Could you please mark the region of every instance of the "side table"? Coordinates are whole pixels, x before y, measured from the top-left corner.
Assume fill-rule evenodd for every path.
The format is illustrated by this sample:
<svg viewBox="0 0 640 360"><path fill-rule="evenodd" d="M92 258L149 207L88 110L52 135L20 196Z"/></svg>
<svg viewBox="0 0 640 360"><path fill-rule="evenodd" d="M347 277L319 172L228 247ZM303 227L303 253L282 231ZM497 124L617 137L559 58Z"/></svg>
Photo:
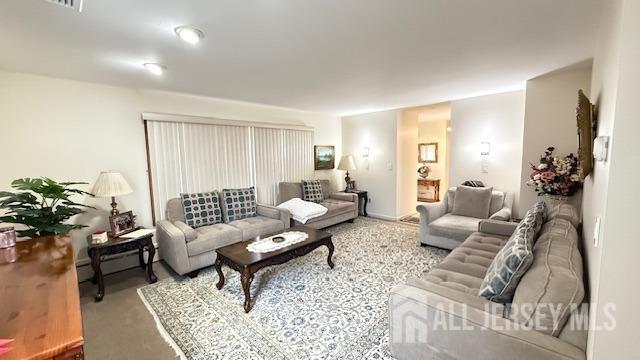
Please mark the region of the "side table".
<svg viewBox="0 0 640 360"><path fill-rule="evenodd" d="M368 216L366 209L367 208L368 198L368 192L363 190L347 190L344 192L349 193L358 194L358 203L359 215L364 216Z"/></svg>
<svg viewBox="0 0 640 360"><path fill-rule="evenodd" d="M138 249L139 265L145 272L147 283L155 283L157 278L153 271L153 260L155 253L155 247L152 241L153 234L147 234L142 236L133 238L115 237L117 238L109 237L108 241L99 244L91 242L91 234L87 238L88 246L87 250L91 261L91 265L94 272L93 278L91 279L92 283L98 285L98 291L95 296L95 301L100 302L103 298L105 293L104 286L104 278L101 269L101 263L106 256L124 253ZM144 251L147 250L148 254L147 262L144 261Z"/></svg>

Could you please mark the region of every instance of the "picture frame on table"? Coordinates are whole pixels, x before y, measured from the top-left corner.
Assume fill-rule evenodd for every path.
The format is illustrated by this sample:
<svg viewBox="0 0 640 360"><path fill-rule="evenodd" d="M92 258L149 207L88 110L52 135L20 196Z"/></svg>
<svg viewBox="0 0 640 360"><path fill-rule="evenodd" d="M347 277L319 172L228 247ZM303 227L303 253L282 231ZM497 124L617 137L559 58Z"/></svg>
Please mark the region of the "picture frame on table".
<svg viewBox="0 0 640 360"><path fill-rule="evenodd" d="M352 191L357 190L356 185L356 184L355 180L352 180L348 182L347 181L346 188L348 191Z"/></svg>
<svg viewBox="0 0 640 360"><path fill-rule="evenodd" d="M134 215L132 211L127 211L109 217L110 230L110 235L115 238L133 231L136 229L135 219Z"/></svg>

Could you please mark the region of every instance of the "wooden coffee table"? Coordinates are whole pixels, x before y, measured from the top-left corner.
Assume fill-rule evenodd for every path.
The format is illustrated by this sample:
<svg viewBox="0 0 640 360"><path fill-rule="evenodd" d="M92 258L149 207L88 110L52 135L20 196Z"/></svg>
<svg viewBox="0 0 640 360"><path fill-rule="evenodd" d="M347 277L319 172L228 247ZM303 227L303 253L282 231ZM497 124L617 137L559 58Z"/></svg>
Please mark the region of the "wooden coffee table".
<svg viewBox="0 0 640 360"><path fill-rule="evenodd" d="M219 276L219 280L216 287L222 290L225 280L222 270L222 265L224 264L241 273L241 283L245 296L244 309L247 313L252 309L251 301L250 286L256 272L261 269L268 266L282 264L293 259L307 254L320 246L326 246L329 251L327 262L330 268L334 267L332 260L334 249L330 233L303 226L294 226L284 231L298 231L307 233L309 236L305 240L281 249L269 252L261 253L254 253L247 250L247 245L258 240L258 238L240 242L222 247L216 250L217 254L217 258L214 265Z"/></svg>

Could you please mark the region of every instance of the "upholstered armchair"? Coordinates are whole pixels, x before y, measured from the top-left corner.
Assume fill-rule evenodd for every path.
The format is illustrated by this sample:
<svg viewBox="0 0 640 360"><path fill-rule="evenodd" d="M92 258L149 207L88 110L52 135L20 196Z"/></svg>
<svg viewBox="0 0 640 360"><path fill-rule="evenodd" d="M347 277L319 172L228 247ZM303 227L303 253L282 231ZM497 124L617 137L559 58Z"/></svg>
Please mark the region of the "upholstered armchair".
<svg viewBox="0 0 640 360"><path fill-rule="evenodd" d="M445 194L441 202L417 205L416 210L420 213L419 232L419 239L422 244L451 250L455 248L474 232L478 231L478 226L481 220L487 219L507 221L511 219L514 194L510 192L499 191L486 188L476 188L460 187L468 193L475 191L470 189L480 189L475 192L484 190L486 203L475 198L466 197L467 194L461 194L460 199L456 199L457 187L452 187ZM488 202L488 211L484 210L487 208L486 202Z"/></svg>

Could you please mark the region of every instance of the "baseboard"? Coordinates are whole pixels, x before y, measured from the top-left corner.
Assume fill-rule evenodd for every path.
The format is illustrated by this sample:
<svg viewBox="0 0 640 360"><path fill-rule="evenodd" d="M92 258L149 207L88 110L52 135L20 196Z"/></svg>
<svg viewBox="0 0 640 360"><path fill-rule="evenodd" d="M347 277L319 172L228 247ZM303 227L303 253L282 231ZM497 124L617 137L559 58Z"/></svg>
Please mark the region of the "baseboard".
<svg viewBox="0 0 640 360"><path fill-rule="evenodd" d="M101 268L103 275L106 275L133 268L139 267L138 251L134 250L112 258L102 261ZM91 279L93 275L93 270L90 263L90 259L86 258L78 260L76 264L77 275L79 282L87 281ZM156 251L153 262L158 262L160 258L157 251ZM146 259L148 255L145 251L144 258Z"/></svg>
<svg viewBox="0 0 640 360"><path fill-rule="evenodd" d="M391 221L397 221L398 219L392 216L389 216L380 214L372 213L368 213L368 217L369 217L382 220Z"/></svg>

